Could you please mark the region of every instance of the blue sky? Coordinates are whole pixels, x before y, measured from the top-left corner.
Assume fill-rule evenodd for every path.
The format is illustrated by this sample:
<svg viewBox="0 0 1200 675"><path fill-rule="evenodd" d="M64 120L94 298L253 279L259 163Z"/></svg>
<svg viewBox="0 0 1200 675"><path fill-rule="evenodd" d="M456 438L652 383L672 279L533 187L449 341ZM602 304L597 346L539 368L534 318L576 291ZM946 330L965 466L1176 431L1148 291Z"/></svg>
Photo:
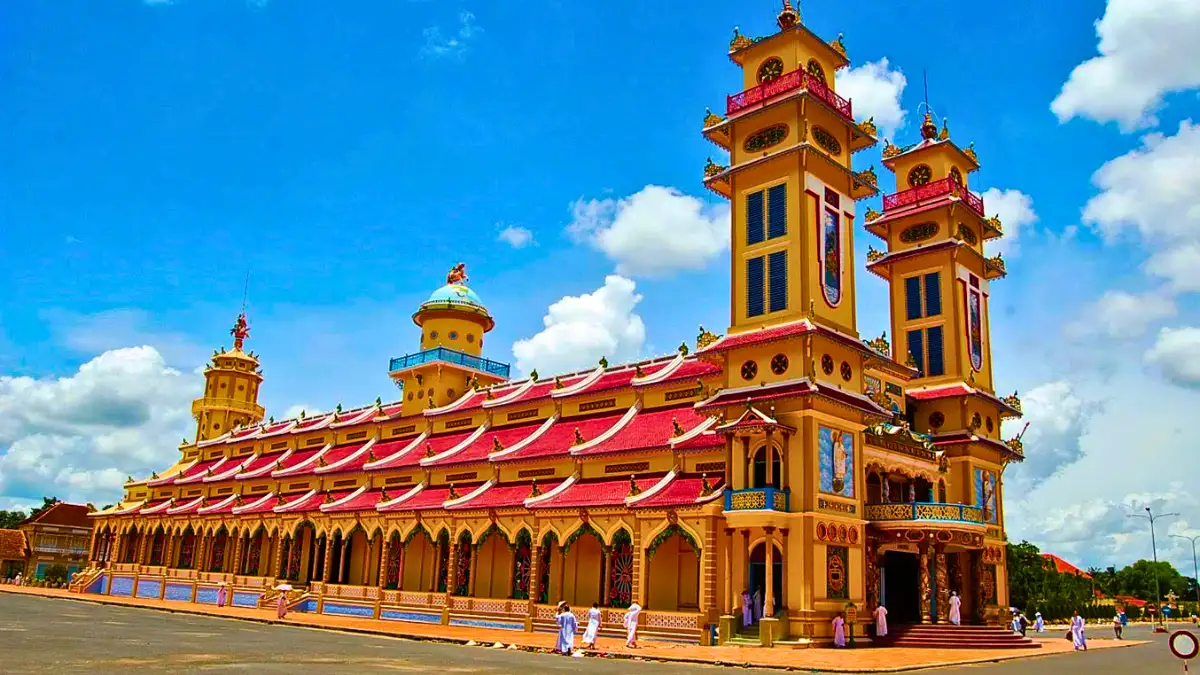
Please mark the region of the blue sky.
<svg viewBox="0 0 1200 675"><path fill-rule="evenodd" d="M227 337L249 271L252 346L264 359L263 402L273 414L388 398L387 359L417 348L411 312L460 260L498 321L485 349L492 358L548 369L668 352L703 325L723 330L729 310L723 203L699 184L705 157L727 158L698 134L706 105L719 112L741 81L726 53L734 22L752 36L773 31L776 2L609 3L428 1L206 0L29 0L11 8L0 30L0 251L0 384L0 412L36 388L51 403L0 432L0 501L19 504L48 490L103 501L125 475L169 465L188 416L161 402L197 395L194 371ZM993 335L1000 390L1042 391L1043 407L1031 411L1030 461L1009 479L1056 498L1009 526L1085 562L1140 552L1120 517L1132 501L1185 505L1200 524L1200 491L1164 478L1185 456L1186 435L1171 411L1194 407L1200 382L1194 260L1200 265L1200 215L1179 212L1200 202L1200 134L1186 124L1199 116L1200 55L1192 40L1200 15L1183 0L1010 3L984 9L938 0L915 4L879 1L851 14L833 0L805 0L805 24L827 39L843 32L853 62L855 111L871 110L900 144L913 142L925 71L931 105L962 145L974 139L984 167L972 180L1006 222L1009 279L993 284ZM110 385L128 388L130 367L154 382L115 397L143 404L133 427L55 421L54 402L67 398L83 408L108 390L86 379L105 370ZM1144 458L1148 449L1111 440L1122 433L1161 448L1144 476L1074 493L1068 486L1093 481L1116 458ZM860 329L872 337L887 326L884 286L858 267ZM655 236L675 239L654 265L638 255ZM1077 537L1047 514L1066 514L1090 504L1071 521L1091 524ZM857 168L878 162L878 148L856 156ZM872 237L858 233L860 263ZM1126 155L1102 180L1096 171Z"/></svg>

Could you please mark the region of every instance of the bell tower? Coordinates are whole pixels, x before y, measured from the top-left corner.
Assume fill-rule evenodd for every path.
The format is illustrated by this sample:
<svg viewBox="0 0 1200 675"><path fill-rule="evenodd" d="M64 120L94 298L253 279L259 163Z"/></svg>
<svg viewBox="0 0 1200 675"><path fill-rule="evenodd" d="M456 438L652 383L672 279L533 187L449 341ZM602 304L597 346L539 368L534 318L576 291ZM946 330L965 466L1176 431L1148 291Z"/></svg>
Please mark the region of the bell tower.
<svg viewBox="0 0 1200 675"><path fill-rule="evenodd" d="M876 194L874 169L856 172L850 167L853 154L875 144L873 122L855 123L850 101L836 93L836 72L849 64L841 38L827 43L804 26L798 12L788 0L777 17L778 34L755 41L736 31L730 45L730 59L742 69L743 91L727 97L725 116L709 112L704 121L704 137L730 153L729 166L709 161L704 170L706 187L732 201L731 246L731 334L807 318L847 335L857 335L853 243L856 201Z"/></svg>
<svg viewBox="0 0 1200 675"><path fill-rule="evenodd" d="M256 354L243 352L244 341L249 338L250 328L244 311L238 316L230 333L233 337L233 350L227 351L223 348L214 352L211 362L205 369L205 391L203 396L193 401L192 412L197 424L195 441L199 442L218 437L237 427L253 425L261 422L265 415L265 409L258 404L259 387L263 379Z"/></svg>

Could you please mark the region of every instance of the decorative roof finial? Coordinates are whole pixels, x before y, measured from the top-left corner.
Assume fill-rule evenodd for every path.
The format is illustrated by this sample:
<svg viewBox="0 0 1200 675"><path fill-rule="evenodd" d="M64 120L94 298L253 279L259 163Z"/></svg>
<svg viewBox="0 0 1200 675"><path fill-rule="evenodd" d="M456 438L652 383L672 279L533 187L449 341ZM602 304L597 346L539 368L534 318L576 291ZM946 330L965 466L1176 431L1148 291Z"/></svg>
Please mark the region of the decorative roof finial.
<svg viewBox="0 0 1200 675"><path fill-rule="evenodd" d="M460 496L456 490L454 484L450 483L448 492L448 496L450 500L455 500L460 498Z"/></svg>
<svg viewBox="0 0 1200 675"><path fill-rule="evenodd" d="M800 14L793 6L790 0L783 0L783 5L782 9L777 17L777 23L782 30L787 30L797 25L800 21Z"/></svg>
<svg viewBox="0 0 1200 675"><path fill-rule="evenodd" d="M927 140L932 140L936 138L938 133L938 129L932 118L932 116L928 109L927 109L925 113L921 128L922 137Z"/></svg>
<svg viewBox="0 0 1200 675"><path fill-rule="evenodd" d="M242 351L244 340L250 336L250 329L245 312L243 310L238 316L233 327L230 332L234 339L233 347L235 351Z"/></svg>
<svg viewBox="0 0 1200 675"><path fill-rule="evenodd" d="M943 117L943 121L942 128L938 136L938 140L948 140L950 136L948 128L948 118Z"/></svg>
<svg viewBox="0 0 1200 675"><path fill-rule="evenodd" d="M453 267L447 275L446 282L447 285L466 285L469 280L466 271L465 263L459 262Z"/></svg>
<svg viewBox="0 0 1200 675"><path fill-rule="evenodd" d="M630 487L628 496L632 497L639 495L642 491L640 487L636 484L635 476L631 474L629 481Z"/></svg>
<svg viewBox="0 0 1200 675"><path fill-rule="evenodd" d="M709 482L706 473L702 473L702 485L701 496L707 497L713 494L714 490L713 486Z"/></svg>
<svg viewBox="0 0 1200 675"><path fill-rule="evenodd" d="M978 163L978 157L974 147L974 141L971 141L968 147L963 151L965 155L969 157L974 162Z"/></svg>
<svg viewBox="0 0 1200 675"><path fill-rule="evenodd" d="M539 375L538 371L535 369L531 371L530 375L530 379L534 382L536 383L539 379Z"/></svg>
<svg viewBox="0 0 1200 675"><path fill-rule="evenodd" d="M533 498L543 495L539 487L538 487L536 479L533 479L531 486L531 491L528 498Z"/></svg>
<svg viewBox="0 0 1200 675"><path fill-rule="evenodd" d="M586 440L578 427L574 427L574 445L580 445L586 442Z"/></svg>
<svg viewBox="0 0 1200 675"><path fill-rule="evenodd" d="M701 325L699 327L699 333L696 342L696 346L697 350L701 350L717 341L718 336L707 330Z"/></svg>
<svg viewBox="0 0 1200 675"><path fill-rule="evenodd" d="M603 356L599 359L598 363L600 367L606 369L609 367L609 363L606 357L607 356Z"/></svg>
<svg viewBox="0 0 1200 675"><path fill-rule="evenodd" d="M844 33L839 33L838 37L834 41L830 43L830 46L843 57L848 57L844 43Z"/></svg>
<svg viewBox="0 0 1200 675"><path fill-rule="evenodd" d="M690 350L686 343L687 342L682 342L678 348L678 352L685 357L689 354Z"/></svg>

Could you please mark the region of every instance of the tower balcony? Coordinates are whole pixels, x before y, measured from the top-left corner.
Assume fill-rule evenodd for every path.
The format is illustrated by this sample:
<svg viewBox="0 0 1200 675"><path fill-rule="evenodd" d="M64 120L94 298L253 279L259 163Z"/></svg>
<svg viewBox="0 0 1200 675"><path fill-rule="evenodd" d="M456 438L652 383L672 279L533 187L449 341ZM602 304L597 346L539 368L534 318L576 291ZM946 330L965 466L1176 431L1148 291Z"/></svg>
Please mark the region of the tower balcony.
<svg viewBox="0 0 1200 675"><path fill-rule="evenodd" d="M967 206L981 217L984 217L984 203L982 197L972 192L950 177L948 177L913 188L884 196L883 201L884 212L924 205L923 202L931 202L948 196L961 199Z"/></svg>
<svg viewBox="0 0 1200 675"><path fill-rule="evenodd" d="M422 365L434 363L446 363L460 366L500 378L507 379L510 374L510 364L499 362L443 347L438 347L400 357L391 359L388 372L394 377L403 372Z"/></svg>
<svg viewBox="0 0 1200 675"><path fill-rule="evenodd" d="M789 490L771 487L725 490L725 511L765 511L788 512L790 505L790 495Z"/></svg>
<svg viewBox="0 0 1200 675"><path fill-rule="evenodd" d="M837 94L823 81L801 69L797 69L745 91L727 97L727 116L733 115L757 104L763 103L776 97L801 91L805 91L820 101L849 122L854 123L851 101Z"/></svg>
<svg viewBox="0 0 1200 675"><path fill-rule="evenodd" d="M890 527L906 527L943 524L951 526L970 526L985 527L984 511L979 507L956 504L925 502L902 502L900 503L888 503L866 504L864 512L865 519L875 525L886 529Z"/></svg>

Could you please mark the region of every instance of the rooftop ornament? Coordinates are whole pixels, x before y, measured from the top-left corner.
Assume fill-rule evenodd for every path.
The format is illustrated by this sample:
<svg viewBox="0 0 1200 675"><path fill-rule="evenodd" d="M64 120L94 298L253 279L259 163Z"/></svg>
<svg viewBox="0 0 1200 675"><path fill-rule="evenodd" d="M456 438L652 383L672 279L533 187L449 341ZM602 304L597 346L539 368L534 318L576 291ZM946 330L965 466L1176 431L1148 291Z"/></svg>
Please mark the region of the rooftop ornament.
<svg viewBox="0 0 1200 675"><path fill-rule="evenodd" d="M629 482L629 492L628 496L633 497L639 495L642 491L638 486L635 479L635 476L631 474Z"/></svg>
<svg viewBox="0 0 1200 675"><path fill-rule="evenodd" d="M379 498L378 503L382 503L390 501L390 497L385 489L381 489L380 497Z"/></svg>
<svg viewBox="0 0 1200 675"><path fill-rule="evenodd" d="M998 214L986 219L987 220L988 225L997 231L1002 233L1003 231L1002 223L1000 219Z"/></svg>
<svg viewBox="0 0 1200 675"><path fill-rule="evenodd" d="M715 491L715 490L712 484L710 484L706 473L702 473L702 483L701 496L706 497L712 495Z"/></svg>
<svg viewBox="0 0 1200 675"><path fill-rule="evenodd" d="M699 333L696 342L696 349L701 350L717 341L720 337L715 334L706 330L701 324L699 327Z"/></svg>
<svg viewBox="0 0 1200 675"><path fill-rule="evenodd" d="M602 368L606 369L610 366L606 356L602 356L598 361L598 365Z"/></svg>
<svg viewBox="0 0 1200 675"><path fill-rule="evenodd" d="M704 174L705 178L711 178L724 172L728 167L716 163L712 161L711 157L708 157L704 169Z"/></svg>
<svg viewBox="0 0 1200 675"><path fill-rule="evenodd" d="M876 220L882 216L882 213L871 208L868 208L865 215L866 222L872 222Z"/></svg>
<svg viewBox="0 0 1200 675"><path fill-rule="evenodd" d="M457 492L453 483L449 484L448 496L450 500L455 500L461 498Z"/></svg>
<svg viewBox="0 0 1200 675"><path fill-rule="evenodd" d="M874 118L871 117L857 124L860 131L865 134L873 137L877 134L878 130L877 126L874 122Z"/></svg>
<svg viewBox="0 0 1200 675"><path fill-rule="evenodd" d="M530 376L530 380L536 383L539 379L539 375L538 371L535 369L531 371Z"/></svg>
<svg viewBox="0 0 1200 675"><path fill-rule="evenodd" d="M874 248L873 246L868 246L867 259L869 263L873 263L883 259L886 255L884 252Z"/></svg>
<svg viewBox="0 0 1200 675"><path fill-rule="evenodd" d="M685 342L681 342L678 348L678 352L682 355L686 357L690 352L689 348Z"/></svg>
<svg viewBox="0 0 1200 675"><path fill-rule="evenodd" d="M720 124L726 119L721 116L712 112L711 109L706 107L706 112L703 123L703 127L706 129Z"/></svg>
<svg viewBox="0 0 1200 675"><path fill-rule="evenodd" d="M466 285L470 278L467 276L465 263L460 262L454 266L447 275L446 280L446 285Z"/></svg>
<svg viewBox="0 0 1200 675"><path fill-rule="evenodd" d="M504 447L498 437L493 437L492 453L498 453L503 451Z"/></svg>
<svg viewBox="0 0 1200 675"><path fill-rule="evenodd" d="M884 139L884 147L882 151L882 157L886 159L898 156L902 153L902 149L900 147L893 144L888 139Z"/></svg>
<svg viewBox="0 0 1200 675"><path fill-rule="evenodd" d="M783 4L782 9L777 17L777 23L781 30L787 30L792 28L799 24L801 18L799 13L793 6L791 0L783 0Z"/></svg>
<svg viewBox="0 0 1200 675"><path fill-rule="evenodd" d="M244 340L250 336L250 329L246 315L243 311L238 316L233 327L230 332L234 339L234 351L242 351Z"/></svg>
<svg viewBox="0 0 1200 675"><path fill-rule="evenodd" d="M1017 391L1014 391L1012 395L1002 398L1001 401L1005 404L1014 409L1019 413L1022 413L1022 404Z"/></svg>
<svg viewBox="0 0 1200 675"><path fill-rule="evenodd" d="M573 445L580 445L586 442L586 440L577 426L574 429L574 438Z"/></svg>
<svg viewBox="0 0 1200 675"><path fill-rule="evenodd" d="M673 437L678 437L682 436L685 432L683 428L674 416L671 421L673 429Z"/></svg>
<svg viewBox="0 0 1200 675"><path fill-rule="evenodd" d="M929 140L934 140L938 134L938 129L932 118L930 111L926 110L921 127L921 134L924 139Z"/></svg>
<svg viewBox="0 0 1200 675"><path fill-rule="evenodd" d="M873 165L865 169L854 174L855 176L861 183L874 187L878 187L878 179Z"/></svg>
<svg viewBox="0 0 1200 675"><path fill-rule="evenodd" d="M531 482L531 490L528 499L536 498L542 495L540 488L538 487L536 479Z"/></svg>
<svg viewBox="0 0 1200 675"><path fill-rule="evenodd" d="M987 260L988 264L1002 273L1006 274L1006 265L1001 253L997 253L997 255Z"/></svg>
<svg viewBox="0 0 1200 675"><path fill-rule="evenodd" d="M739 27L735 26L733 30L733 37L730 42L729 49L731 53L738 51L752 45L755 42L750 38L740 33Z"/></svg>
<svg viewBox="0 0 1200 675"><path fill-rule="evenodd" d="M885 331L878 337L869 341L867 344L873 349L884 354L890 354L891 348Z"/></svg>
<svg viewBox="0 0 1200 675"><path fill-rule="evenodd" d="M965 155L978 164L979 161L976 152L974 148L974 142L972 141L967 148L963 151Z"/></svg>
<svg viewBox="0 0 1200 675"><path fill-rule="evenodd" d="M844 58L848 58L847 52L844 43L844 33L839 33L838 37L830 43L831 47Z"/></svg>
<svg viewBox="0 0 1200 675"><path fill-rule="evenodd" d="M950 135L948 128L948 118L943 118L942 122L943 122L941 130L938 135L938 140L941 141L949 140Z"/></svg>

